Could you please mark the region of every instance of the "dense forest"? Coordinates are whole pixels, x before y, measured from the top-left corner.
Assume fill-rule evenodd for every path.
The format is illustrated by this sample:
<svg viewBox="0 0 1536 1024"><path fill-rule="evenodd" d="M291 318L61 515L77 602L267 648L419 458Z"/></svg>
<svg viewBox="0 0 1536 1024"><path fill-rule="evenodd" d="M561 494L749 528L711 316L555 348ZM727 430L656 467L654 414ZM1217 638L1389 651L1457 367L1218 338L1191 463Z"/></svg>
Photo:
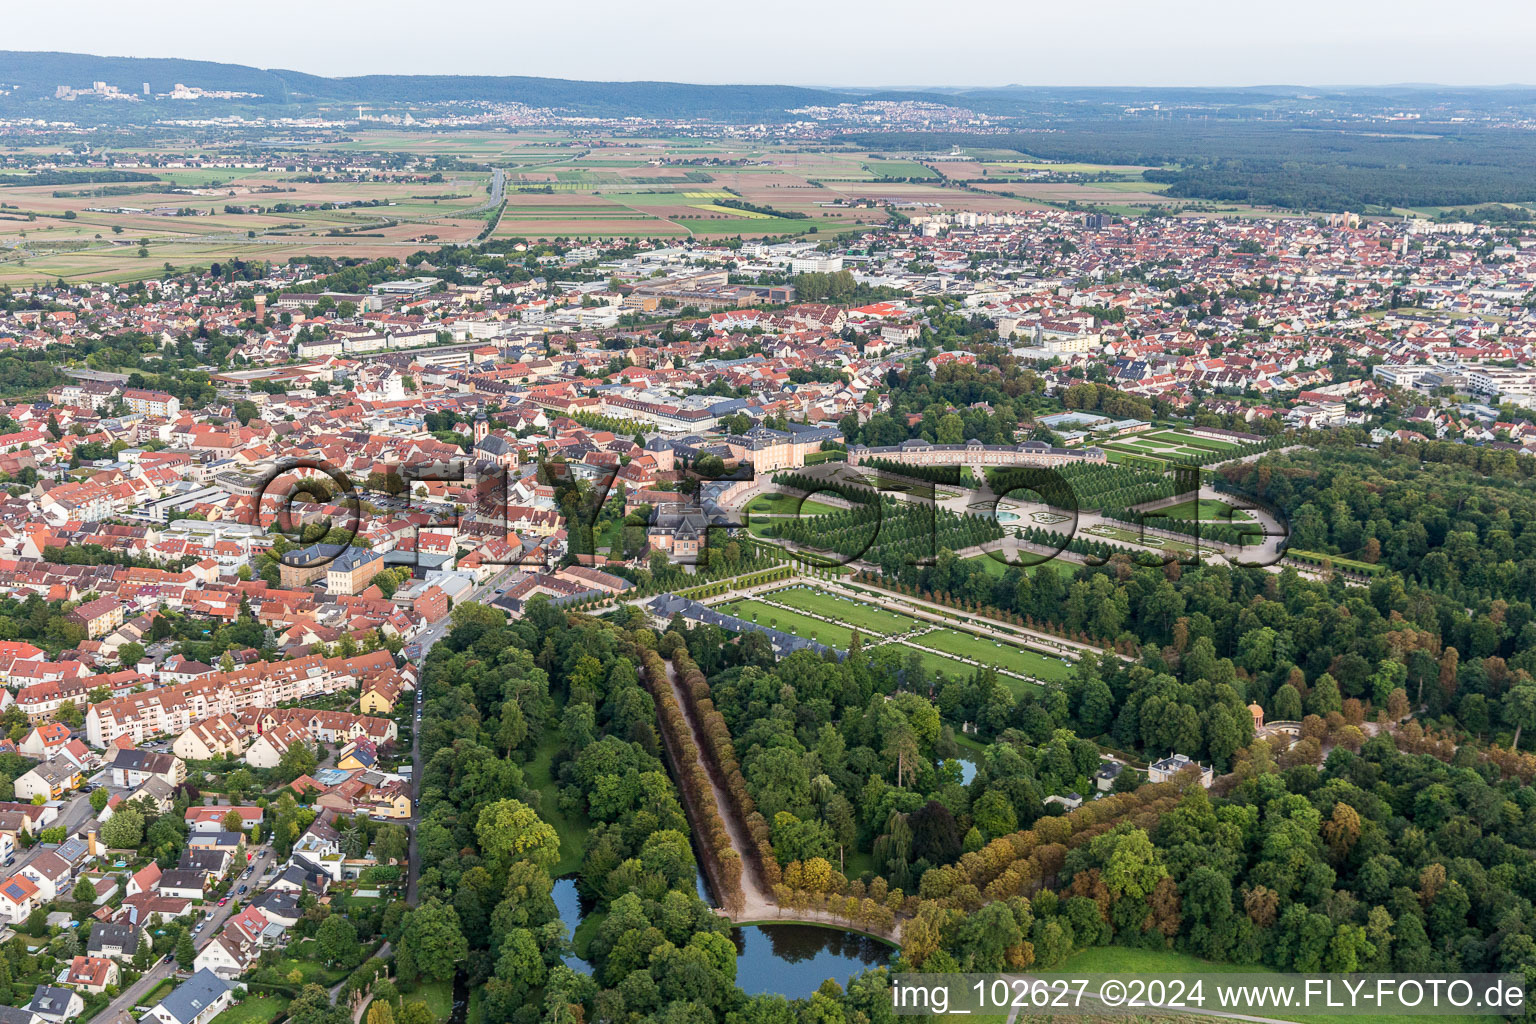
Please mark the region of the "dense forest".
<svg viewBox="0 0 1536 1024"><path fill-rule="evenodd" d="M828 984L807 1000L745 995L735 985L736 953L725 922L698 897L690 825L662 759L654 702L638 681L636 668L659 641L638 610L616 624L569 615L537 597L522 620L506 624L493 609L468 603L453 609L454 627L426 660L424 678L422 817L417 836L421 869L419 906L385 919L386 932L394 942L401 991L464 971L487 1019L519 1022L593 1020L786 1024L827 1020L892 1023L884 971L871 972L846 990ZM600 924L583 944L593 974L577 972L562 961L573 948L550 896L556 869L574 869L582 892L595 900Z"/></svg>
<svg viewBox="0 0 1536 1024"><path fill-rule="evenodd" d="M1100 120L1072 123L1050 132L1014 135L971 135L952 133L863 133L846 138L866 147L941 150L957 145L986 149L1012 148L1021 154L1051 160L1150 166L1146 179L1171 185L1165 194L1174 197L1272 205L1288 209L1357 210L1364 206L1427 206L1530 201L1536 198L1536 187L1521 170L1536 159L1536 141L1517 131L1461 125L1432 135L1375 133L1346 130L1334 123L1305 120L1249 121L1220 117L1207 120Z"/></svg>

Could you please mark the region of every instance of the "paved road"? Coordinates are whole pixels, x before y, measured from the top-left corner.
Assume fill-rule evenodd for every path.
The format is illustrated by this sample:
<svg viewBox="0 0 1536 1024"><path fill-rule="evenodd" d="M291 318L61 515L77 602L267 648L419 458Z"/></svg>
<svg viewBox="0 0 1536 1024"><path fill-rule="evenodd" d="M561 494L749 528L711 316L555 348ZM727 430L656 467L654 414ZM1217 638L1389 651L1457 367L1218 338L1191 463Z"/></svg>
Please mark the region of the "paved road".
<svg viewBox="0 0 1536 1024"><path fill-rule="evenodd" d="M119 995L103 1012L104 1019L111 1019L130 1010L158 984L173 974L176 966L174 958L167 956Z"/></svg>
<svg viewBox="0 0 1536 1024"><path fill-rule="evenodd" d="M231 895L243 884L251 887L243 896L232 896L229 903L211 908L211 915L207 919L201 932L194 936L194 945L199 951L211 942L226 921L236 909L236 902L248 901L256 892L256 885L268 867L276 863L275 853L270 846L262 846L255 851L255 855L249 865L252 869L249 877L237 877L231 888Z"/></svg>
<svg viewBox="0 0 1536 1024"><path fill-rule="evenodd" d="M110 1019L119 1013L129 1011L158 984L175 973L178 967L173 956L167 956L126 989L103 1011L104 1019ZM222 907L216 907L200 933L194 936L194 947L200 951L212 941L235 908L236 899ZM242 899L249 898L255 891L254 882L258 880L267 867L275 862L275 856L270 846L262 846L251 862L254 869L248 879L237 879L234 888L244 883L253 887ZM196 920L194 916L191 921L195 928Z"/></svg>
<svg viewBox="0 0 1536 1024"><path fill-rule="evenodd" d="M413 906L417 901L417 887L419 872L419 860L416 842L416 834L420 816L420 791L423 768L420 747L420 721L422 689L417 690L417 717L412 730L412 815L407 824L410 837L406 901ZM522 566L510 565L503 568L465 598L466 601L488 601L496 596L496 590L504 587L513 575L524 570ZM424 661L431 649L446 633L452 624L451 618L444 618L412 641L421 647L417 660Z"/></svg>
<svg viewBox="0 0 1536 1024"><path fill-rule="evenodd" d="M471 209L460 215L473 215L484 211L493 210L500 205L504 198L505 182L505 171L500 168L494 168L491 183L491 187L488 200L479 206Z"/></svg>

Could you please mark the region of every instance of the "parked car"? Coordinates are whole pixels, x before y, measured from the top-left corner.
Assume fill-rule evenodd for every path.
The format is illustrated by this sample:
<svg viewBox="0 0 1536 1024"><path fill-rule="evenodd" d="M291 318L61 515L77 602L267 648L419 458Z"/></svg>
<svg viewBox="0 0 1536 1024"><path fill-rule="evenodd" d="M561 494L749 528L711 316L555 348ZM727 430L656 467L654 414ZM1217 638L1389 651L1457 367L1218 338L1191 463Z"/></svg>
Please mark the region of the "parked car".
<svg viewBox="0 0 1536 1024"><path fill-rule="evenodd" d="M238 887L237 894L244 895L248 890L248 885L243 884Z"/></svg>

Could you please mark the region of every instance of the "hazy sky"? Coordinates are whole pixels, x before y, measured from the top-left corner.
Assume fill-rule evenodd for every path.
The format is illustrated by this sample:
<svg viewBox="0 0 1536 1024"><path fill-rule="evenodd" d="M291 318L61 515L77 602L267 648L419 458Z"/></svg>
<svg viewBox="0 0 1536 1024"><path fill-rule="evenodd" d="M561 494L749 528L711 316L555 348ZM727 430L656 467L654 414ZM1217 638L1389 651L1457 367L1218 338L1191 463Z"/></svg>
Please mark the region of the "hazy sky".
<svg viewBox="0 0 1536 1024"><path fill-rule="evenodd" d="M1299 0L1261 5L1248 0L1052 0L773 0L755 3L588 0L527 4L511 0L460 0L437 4L391 0L283 0L142 7L117 0L78 0L65 4L0 2L0 48L203 59L332 75L377 73L510 74L587 79L879 86L1371 84L1413 82L1500 84L1536 79L1528 64L1536 42L1536 17L1528 0Z"/></svg>

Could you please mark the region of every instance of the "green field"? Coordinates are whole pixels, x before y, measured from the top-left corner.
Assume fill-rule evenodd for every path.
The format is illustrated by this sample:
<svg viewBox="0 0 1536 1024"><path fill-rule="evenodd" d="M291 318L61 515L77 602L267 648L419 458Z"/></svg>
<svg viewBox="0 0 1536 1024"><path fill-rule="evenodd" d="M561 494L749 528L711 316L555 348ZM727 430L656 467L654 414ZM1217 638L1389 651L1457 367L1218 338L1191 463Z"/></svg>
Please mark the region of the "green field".
<svg viewBox="0 0 1536 1024"><path fill-rule="evenodd" d="M847 627L818 620L812 617L747 599L731 601L715 607L722 612L778 630L845 650L849 647L853 631Z"/></svg>
<svg viewBox="0 0 1536 1024"><path fill-rule="evenodd" d="M1207 961L1186 953L1173 950L1144 949L1115 946L1089 947L1070 956L1060 968L1037 972L1043 974L1098 974L1158 976L1165 979L1196 974L1257 974L1280 976L1284 973L1262 965L1248 965ZM1366 1024L1413 1024L1423 1018L1412 1015L1351 1015L1350 1020ZM1456 1019L1471 1024L1496 1024L1506 1019L1498 1015L1457 1015ZM1265 1011L1262 1015L1305 1022L1320 1020L1322 1015L1283 1015ZM1206 1019L1193 1014L1181 1014L1180 1019L1193 1020Z"/></svg>
<svg viewBox="0 0 1536 1024"><path fill-rule="evenodd" d="M869 604L865 604L835 595L800 587L792 587L762 595L769 600L839 621L859 630L884 636L908 632L917 625L916 620Z"/></svg>
<svg viewBox="0 0 1536 1024"><path fill-rule="evenodd" d="M1045 569L1055 571L1066 578L1072 577L1081 565L1058 557L1041 562L1020 566L1028 576ZM1013 566L989 555L983 554L962 559L965 563L979 565L990 575L1003 576ZM1034 557L1043 557L1043 553L1029 553Z"/></svg>
<svg viewBox="0 0 1536 1024"><path fill-rule="evenodd" d="M447 981L422 983L413 993L404 994L404 1001L423 1001L440 1022L451 1018L453 1006L452 981Z"/></svg>
<svg viewBox="0 0 1536 1024"><path fill-rule="evenodd" d="M802 515L821 514L839 511L835 506L809 498L802 499L796 496L782 493L770 493L759 495L751 500L745 508L748 513L763 513L779 515L793 515L797 513Z"/></svg>
<svg viewBox="0 0 1536 1024"><path fill-rule="evenodd" d="M213 1018L212 1024L261 1024L279 1017L286 1011L288 1000L270 995L247 995L242 1001L228 1008Z"/></svg>
<svg viewBox="0 0 1536 1024"><path fill-rule="evenodd" d="M1385 571L1381 565L1368 563L1342 556L1323 553L1290 549L1285 553L1298 561L1320 567L1323 560L1330 561L1335 568L1353 571L1367 575L1377 575Z"/></svg>
<svg viewBox="0 0 1536 1024"><path fill-rule="evenodd" d="M959 661L937 655L927 651L923 651L906 644L898 644L904 654L913 653L917 654L925 671L932 674L942 674L951 679L968 678L976 672L977 668Z"/></svg>
<svg viewBox="0 0 1536 1024"><path fill-rule="evenodd" d="M1065 662L1025 648L1004 644L969 633L941 628L916 637L915 641L925 646L950 654L973 659L983 664L989 664L1049 681L1063 681L1069 677L1072 667Z"/></svg>
<svg viewBox="0 0 1536 1024"><path fill-rule="evenodd" d="M1238 443L1197 436L1181 431L1174 431L1170 430L1139 435L1197 448L1205 448L1220 452L1237 451L1243 446Z"/></svg>
<svg viewBox="0 0 1536 1024"><path fill-rule="evenodd" d="M547 731L525 771L526 784L540 793L539 816L556 830L560 839L560 860L550 869L553 878L579 871L585 851L587 828L584 822L571 819L560 810L558 800L558 784L552 773L552 760L561 742L556 732L552 729Z"/></svg>
<svg viewBox="0 0 1536 1024"><path fill-rule="evenodd" d="M1221 501L1212 499L1200 499L1187 501L1155 511L1158 516L1178 519L1225 522L1232 521L1253 521L1253 515Z"/></svg>
<svg viewBox="0 0 1536 1024"><path fill-rule="evenodd" d="M879 178L906 178L922 180L935 180L940 176L929 168L913 160L898 160L875 160L865 161L860 166L872 176Z"/></svg>

